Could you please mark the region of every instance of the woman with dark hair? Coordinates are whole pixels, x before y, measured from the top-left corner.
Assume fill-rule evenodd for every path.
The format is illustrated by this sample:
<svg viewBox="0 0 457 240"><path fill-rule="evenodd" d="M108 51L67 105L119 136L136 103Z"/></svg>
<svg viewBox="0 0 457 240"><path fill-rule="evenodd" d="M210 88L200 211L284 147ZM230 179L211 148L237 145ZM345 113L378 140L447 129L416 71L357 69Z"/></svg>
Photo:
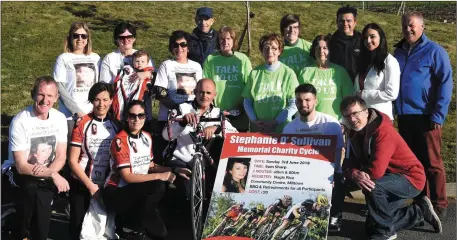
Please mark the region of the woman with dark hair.
<svg viewBox="0 0 457 240"><path fill-rule="evenodd" d="M167 233L165 226L161 219L157 207L165 192L165 182L172 183L175 179L175 175L172 171L180 175L181 169L178 168L173 169L154 164L152 150L153 145L151 135L143 130L146 117L144 102L137 100L133 100L126 110L126 115L127 123L122 131L116 135L110 146L111 160L111 171L105 184L102 195L106 208L109 213L116 213L116 218L117 226L123 226L126 224L138 235L138 239L164 239ZM115 231L122 235L121 227ZM135 153L134 146L137 148ZM121 143L121 147L117 146Z"/></svg>
<svg viewBox="0 0 457 240"><path fill-rule="evenodd" d="M330 62L329 59L330 54L329 47L329 43L332 35L319 35L313 40L310 52L310 56L315 59L315 63L301 70L298 76L298 80L300 84L308 83L314 85L317 91L317 97L318 103L316 107L316 110L330 115L340 120L343 118L339 107L343 97L354 94L354 89L353 84L346 70L341 66Z"/></svg>
<svg viewBox="0 0 457 240"><path fill-rule="evenodd" d="M58 56L54 66L53 77L58 83L59 95L59 109L67 118L69 143L71 139L71 135L74 124L73 116L75 115L80 118L90 112L93 108L92 104L86 100L90 89L98 80L100 56L92 51L91 33L86 23L80 22L74 22L71 26L65 40L64 49L64 53Z"/></svg>
<svg viewBox="0 0 457 240"><path fill-rule="evenodd" d="M260 65L253 69L250 74L242 95L244 98L244 108L251 122L251 132L259 132L270 133L272 132L281 133L285 125L290 122L292 117L297 111L295 104L295 95L294 91L298 84L297 78L293 70L279 61L279 57L283 50L283 43L280 36L276 34L268 34L261 37L259 44L259 49L263 56L265 64Z"/></svg>
<svg viewBox="0 0 457 240"><path fill-rule="evenodd" d="M241 158L230 158L228 161L225 175L221 192L243 193L245 192L246 180L249 167L249 159Z"/></svg>
<svg viewBox="0 0 457 240"><path fill-rule="evenodd" d="M280 61L288 66L293 69L296 74L299 74L300 70L312 64L315 61L309 56L311 45L311 43L301 38L300 39L301 29L302 25L298 16L294 14L287 14L281 19L280 24L280 30L281 34L285 41L284 45L284 50L280 57Z"/></svg>
<svg viewBox="0 0 457 240"><path fill-rule="evenodd" d="M154 153L162 162L162 153L166 146L166 142L162 137L162 131L167 121L169 109L177 109L180 103L193 101L195 97L193 91L197 83L202 77L202 69L199 63L188 59L188 46L190 38L188 33L180 30L176 30L170 35L168 49L173 56L172 58L165 61L160 65L154 86L156 93L157 91L156 97L160 102L157 127L155 133L155 142Z"/></svg>
<svg viewBox="0 0 457 240"><path fill-rule="evenodd" d="M39 137L37 138L32 138L31 140L31 144L29 158L27 162L31 164L45 165L47 166L54 158L54 154L55 150L54 149L56 141L54 137Z"/></svg>
<svg viewBox="0 0 457 240"><path fill-rule="evenodd" d="M359 60L359 66L357 75L355 79L355 88L357 95L366 101L368 107L373 108L388 115L392 121L394 120L393 113L392 102L398 97L400 82L400 69L398 61L392 55L388 53L387 40L384 32L378 24L374 23L370 23L363 28L362 35L364 44L361 48L361 52Z"/></svg>
<svg viewBox="0 0 457 240"><path fill-rule="evenodd" d="M69 178L70 188L70 239L73 240L79 239L83 220L90 203L91 198L99 199L99 189L103 186L109 166L110 153L109 150L109 144L120 129L120 125L108 112L112 103L113 91L111 84L99 82L93 85L89 92L88 100L93 104L93 108L92 112L86 115L78 122L73 130L72 136L72 140L70 144L69 165L73 175Z"/></svg>
<svg viewBox="0 0 457 240"><path fill-rule="evenodd" d="M241 95L250 73L252 69L251 62L245 54L235 51L237 48L237 43L236 34L232 27L224 26L218 32L218 48L220 50L208 56L203 65L203 74L205 78L211 79L215 82L217 94L215 100L215 106L219 107L222 110L242 110L243 114L235 118L231 119L231 122L238 131L245 132L248 130L249 125L249 121L246 114L244 112Z"/></svg>
<svg viewBox="0 0 457 240"><path fill-rule="evenodd" d="M103 60L101 64L100 71L100 81L109 83L113 83L120 70L122 70L125 65L129 65L133 66L132 56L137 50L133 48L137 35L136 31L136 27L130 23L126 22L120 22L115 28L113 34L113 42L118 48L117 50L106 55ZM150 57L149 66L155 67Z"/></svg>

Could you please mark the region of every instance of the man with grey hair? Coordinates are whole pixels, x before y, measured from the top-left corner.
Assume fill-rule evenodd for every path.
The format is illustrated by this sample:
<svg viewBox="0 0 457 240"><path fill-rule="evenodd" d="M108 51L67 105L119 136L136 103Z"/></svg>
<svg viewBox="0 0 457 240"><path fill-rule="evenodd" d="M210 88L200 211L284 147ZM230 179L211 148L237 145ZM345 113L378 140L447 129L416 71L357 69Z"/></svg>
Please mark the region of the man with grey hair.
<svg viewBox="0 0 457 240"><path fill-rule="evenodd" d="M402 70L399 95L395 103L395 108L398 118L398 127L401 135L424 166L427 179L427 183L421 195L429 196L438 215L443 219L447 213L448 201L446 195L446 179L444 165L441 155L442 127L447 114L452 94L453 85L452 70L448 54L440 45L428 39L424 32L424 16L418 12L408 12L402 16L402 33L404 38L397 44L394 54L399 63Z"/></svg>

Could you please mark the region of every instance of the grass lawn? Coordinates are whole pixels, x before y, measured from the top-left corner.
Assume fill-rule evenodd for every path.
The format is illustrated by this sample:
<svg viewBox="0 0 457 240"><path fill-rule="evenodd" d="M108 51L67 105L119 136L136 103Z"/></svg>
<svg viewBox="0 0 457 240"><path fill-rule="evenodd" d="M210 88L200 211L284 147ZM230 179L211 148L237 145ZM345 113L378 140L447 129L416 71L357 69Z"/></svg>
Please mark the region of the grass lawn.
<svg viewBox="0 0 457 240"><path fill-rule="evenodd" d="M1 73L2 159L6 158L6 147L9 119L26 106L32 103L30 92L34 79L41 75L51 75L56 57L62 53L64 38L68 31L70 24L75 21L86 21L92 31L93 49L102 57L116 48L112 41L112 31L118 22L129 20L138 26L136 48L148 51L153 57L157 66L171 56L167 50L169 36L172 31L180 29L191 32L195 25L193 20L196 8L205 5L213 8L216 21L214 25L216 30L225 25L234 27L240 35L245 23L246 10L243 2L1 2ZM258 47L258 40L265 33L278 32L280 18L287 13L295 13L299 15L303 24L302 37L310 42L318 34L334 33L335 29L335 13L340 5L335 3L303 2L251 2L251 9L256 15L252 23L252 49L251 59L253 66L263 63ZM400 17L392 14L376 13L359 9L357 30L361 31L365 24L375 22L381 25L387 34L390 51L393 52L393 45L401 39L401 30ZM447 180L455 182L455 150L456 144L455 93L443 131L443 155L448 173ZM430 21L426 21L426 31L428 37L442 45L449 53L455 75L456 37L455 25ZM242 51L246 52L247 39L245 39Z"/></svg>

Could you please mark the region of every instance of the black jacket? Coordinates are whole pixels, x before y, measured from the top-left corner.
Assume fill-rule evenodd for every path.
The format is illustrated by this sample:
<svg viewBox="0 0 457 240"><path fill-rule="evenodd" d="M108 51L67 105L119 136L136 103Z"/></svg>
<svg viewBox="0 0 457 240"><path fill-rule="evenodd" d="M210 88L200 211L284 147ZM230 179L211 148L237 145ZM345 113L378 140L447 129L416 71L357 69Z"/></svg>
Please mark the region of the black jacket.
<svg viewBox="0 0 457 240"><path fill-rule="evenodd" d="M217 31L211 29L210 33L205 33L201 32L198 28L195 28L190 36L191 40L189 43L189 49L188 58L199 63L203 68L203 64L207 57L216 50L217 44Z"/></svg>
<svg viewBox="0 0 457 240"><path fill-rule="evenodd" d="M336 64L343 66L347 71L350 76L352 81L354 82L358 67L357 64L360 53L360 49L362 42L362 36L360 32L355 31L353 36L345 36L344 34L340 34L337 30L332 36L330 43L330 61Z"/></svg>

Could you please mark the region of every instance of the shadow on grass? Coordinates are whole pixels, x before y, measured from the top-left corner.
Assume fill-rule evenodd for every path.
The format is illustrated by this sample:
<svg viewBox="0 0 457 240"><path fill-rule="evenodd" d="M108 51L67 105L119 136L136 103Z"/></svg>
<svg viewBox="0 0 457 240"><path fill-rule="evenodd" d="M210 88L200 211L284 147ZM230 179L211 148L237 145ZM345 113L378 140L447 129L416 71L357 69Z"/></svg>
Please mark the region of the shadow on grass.
<svg viewBox="0 0 457 240"><path fill-rule="evenodd" d="M91 18L95 20L91 22L90 26L92 30L104 31L105 32L110 32L114 30L115 26L122 22L127 22L128 20L111 17L109 16L105 17L101 17L97 16L97 8L95 5L78 3L79 2L70 2L72 3L67 3L63 9L77 17L84 18ZM143 21L128 21L132 24L138 29L147 30L151 28L151 25Z"/></svg>

